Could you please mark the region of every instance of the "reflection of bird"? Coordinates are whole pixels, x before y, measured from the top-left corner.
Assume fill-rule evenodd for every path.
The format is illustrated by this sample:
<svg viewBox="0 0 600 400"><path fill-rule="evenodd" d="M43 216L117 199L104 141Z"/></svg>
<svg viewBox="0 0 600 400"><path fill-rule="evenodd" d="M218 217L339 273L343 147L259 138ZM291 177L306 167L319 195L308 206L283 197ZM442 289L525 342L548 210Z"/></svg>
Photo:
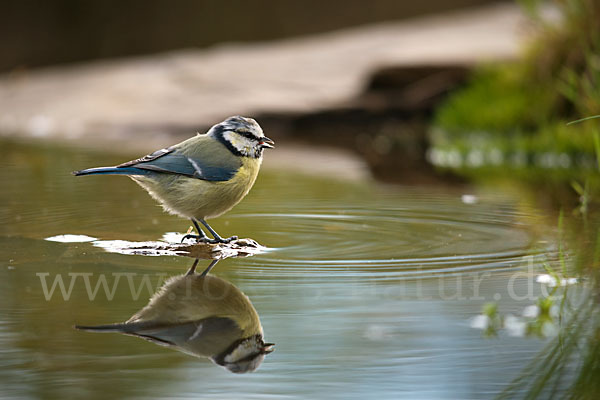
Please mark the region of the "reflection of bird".
<svg viewBox="0 0 600 400"><path fill-rule="evenodd" d="M262 129L254 119L235 116L213 126L206 134L199 134L178 144L152 153L144 157L112 167L92 168L74 172L75 175L106 174L127 175L147 190L152 197L161 203L166 211L192 220L200 235L186 235L184 239L190 237L207 242L228 242L238 237L223 239L209 226L205 219L220 216L242 200L254 184L262 161L263 148L273 148L274 142L263 134ZM210 240L197 223L202 223L215 238Z"/></svg>
<svg viewBox="0 0 600 400"><path fill-rule="evenodd" d="M117 332L142 338L158 344L176 349L192 355L206 357L233 372L240 373L254 371L262 362L266 354L272 352L274 344L263 342L263 333L258 314L249 300L238 288L223 279L206 274L216 262L215 260L203 274L194 273L197 260L187 274L170 278L150 300L148 304L124 323L95 326L74 326L78 329L97 332Z"/></svg>

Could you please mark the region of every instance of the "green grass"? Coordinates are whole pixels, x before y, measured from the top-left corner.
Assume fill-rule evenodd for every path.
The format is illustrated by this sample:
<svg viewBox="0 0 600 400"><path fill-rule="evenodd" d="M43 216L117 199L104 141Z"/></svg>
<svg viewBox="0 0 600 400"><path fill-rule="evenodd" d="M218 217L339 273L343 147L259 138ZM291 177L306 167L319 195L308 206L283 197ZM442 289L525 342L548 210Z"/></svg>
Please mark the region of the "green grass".
<svg viewBox="0 0 600 400"><path fill-rule="evenodd" d="M537 22L538 36L520 60L512 63L482 66L476 70L468 83L449 97L438 109L434 118L434 134L432 138L435 150L458 151L465 156L473 150L490 151L495 148L508 160L515 154L525 154L526 163L520 167L536 167L536 155L547 153L568 155L571 159L570 169L590 169L589 160L595 160L596 138L600 128L600 119L587 119L577 124L568 124L572 121L600 114L600 16L600 3L596 0L557 0L553 2L562 13L562 23L545 23L536 12L538 1L526 1L526 8ZM507 163L495 163L503 168Z"/></svg>

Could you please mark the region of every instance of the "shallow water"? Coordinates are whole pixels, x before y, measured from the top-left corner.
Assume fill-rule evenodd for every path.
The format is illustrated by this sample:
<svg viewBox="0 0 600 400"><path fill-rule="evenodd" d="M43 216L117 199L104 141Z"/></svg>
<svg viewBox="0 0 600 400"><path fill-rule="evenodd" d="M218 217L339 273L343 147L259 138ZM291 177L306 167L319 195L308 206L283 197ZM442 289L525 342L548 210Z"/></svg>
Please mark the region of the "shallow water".
<svg viewBox="0 0 600 400"><path fill-rule="evenodd" d="M547 339L518 337L501 331L497 338L486 338L470 324L486 302L496 301L503 312L518 315L540 295L541 286L534 281L543 260L556 263L555 238L547 216L523 200L500 189L382 186L264 170L248 197L232 211L210 223L220 234L254 238L270 250L248 258L230 258L219 262L212 272L236 286L249 297L260 316L266 340L277 344L256 372L237 376L203 359L199 359L128 336L74 331L73 324L99 324L124 321L143 306L165 278L184 273L192 263L191 258L171 256L151 257L110 253L90 242L55 243L44 238L64 234L85 235L102 240L158 241L167 232L185 232L190 223L164 213L144 191L125 177L71 177L72 170L124 161L124 157L2 141L0 212L0 390L4 396L42 398L170 397L261 398L489 398L501 391L542 347ZM44 292L43 281L49 288L58 276L72 293L64 297L58 286L50 296ZM101 287L94 295L89 294L101 276L116 289L113 296ZM132 291L126 278L114 283L118 274L128 274L139 293Z"/></svg>

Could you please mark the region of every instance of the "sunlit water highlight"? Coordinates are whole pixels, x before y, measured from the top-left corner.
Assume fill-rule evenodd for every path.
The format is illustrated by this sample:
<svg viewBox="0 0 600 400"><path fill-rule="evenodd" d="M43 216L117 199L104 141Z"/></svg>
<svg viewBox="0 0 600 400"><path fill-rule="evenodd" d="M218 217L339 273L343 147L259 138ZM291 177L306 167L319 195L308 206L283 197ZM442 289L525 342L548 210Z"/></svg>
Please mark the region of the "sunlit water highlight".
<svg viewBox="0 0 600 400"><path fill-rule="evenodd" d="M227 259L219 263L212 272L234 284L248 296L260 315L266 340L276 342L276 351L268 356L257 372L243 376L233 375L207 361L180 354L131 337L93 334L72 330L74 323L97 324L123 321L142 306L166 277L184 273L193 260L178 256L146 257L110 253L90 242L46 241L49 237L68 234L132 242L155 240L168 232L187 230L188 222L166 215L136 184L122 177L72 177L70 171L86 166L115 163L122 159L37 146L3 144L7 155L0 162L0 181L2 185L0 293L0 386L5 396L54 398L165 397L267 398L489 398L514 378L545 341L501 334L497 339L487 339L470 324L485 302L496 301L503 311L519 314L540 295L541 285L535 281L543 261L556 262L553 232L540 226L545 216L519 199L494 191L477 192L476 201L463 201L467 189L384 187L263 171L253 191L237 208L210 224L221 234L251 237L272 250L251 257ZM129 274L138 293L133 293L124 277L111 297L101 287L92 299L83 279L85 274L93 290L102 273L111 287L118 274ZM49 286L58 275L64 278L66 287L76 277L67 301L58 288L48 300L42 288L43 278ZM151 288L141 285L148 276Z"/></svg>

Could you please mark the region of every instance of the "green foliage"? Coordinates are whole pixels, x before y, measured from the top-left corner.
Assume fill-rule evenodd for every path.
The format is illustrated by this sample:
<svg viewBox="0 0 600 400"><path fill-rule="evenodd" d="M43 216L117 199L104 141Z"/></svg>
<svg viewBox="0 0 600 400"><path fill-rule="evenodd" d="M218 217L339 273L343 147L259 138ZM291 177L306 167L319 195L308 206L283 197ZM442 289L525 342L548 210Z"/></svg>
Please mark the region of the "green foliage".
<svg viewBox="0 0 600 400"><path fill-rule="evenodd" d="M483 334L487 337L495 337L498 335L498 331L502 328L503 322L502 316L498 312L498 307L497 303L493 302L489 302L484 304L482 308L482 315L487 318L488 324L485 329Z"/></svg>
<svg viewBox="0 0 600 400"><path fill-rule="evenodd" d="M554 398L577 399L597 399L600 388L600 340L600 321L598 288L600 283L600 219L597 215L589 220L585 216L591 211L586 209L577 212L581 218L571 218L568 213L560 212L558 220L558 263L543 262L544 269L558 284L551 288L548 296L540 297L536 304L538 315L527 323L527 335L544 337L545 327L553 324L558 328L556 336L548 342L547 346L523 369L521 373L497 398L502 399L545 399ZM570 289L569 279L574 274L585 277ZM587 188L579 186L576 190L580 195L586 196Z"/></svg>
<svg viewBox="0 0 600 400"><path fill-rule="evenodd" d="M574 156L583 155L589 158L595 156L594 136L598 134L598 119L567 126L569 121L600 114L600 18L600 3L596 0L553 0L561 15L561 22L547 22L539 16L539 0L522 0L523 7L536 21L539 35L524 57L518 62L496 65L483 66L476 71L468 84L454 94L438 109L434 121L438 134L434 138L434 147L461 149L465 151L481 146L500 149L504 154L523 152L529 155L550 152L558 154L565 153ZM571 167L579 167L572 163Z"/></svg>
<svg viewBox="0 0 600 400"><path fill-rule="evenodd" d="M455 134L459 135L466 132L494 132L511 135L525 133L535 127L545 125L549 119L548 110L556 95L546 87L534 85L528 79L519 65L509 64L494 67L486 66L475 72L469 84L453 96L438 110L435 123L451 135Z"/></svg>

